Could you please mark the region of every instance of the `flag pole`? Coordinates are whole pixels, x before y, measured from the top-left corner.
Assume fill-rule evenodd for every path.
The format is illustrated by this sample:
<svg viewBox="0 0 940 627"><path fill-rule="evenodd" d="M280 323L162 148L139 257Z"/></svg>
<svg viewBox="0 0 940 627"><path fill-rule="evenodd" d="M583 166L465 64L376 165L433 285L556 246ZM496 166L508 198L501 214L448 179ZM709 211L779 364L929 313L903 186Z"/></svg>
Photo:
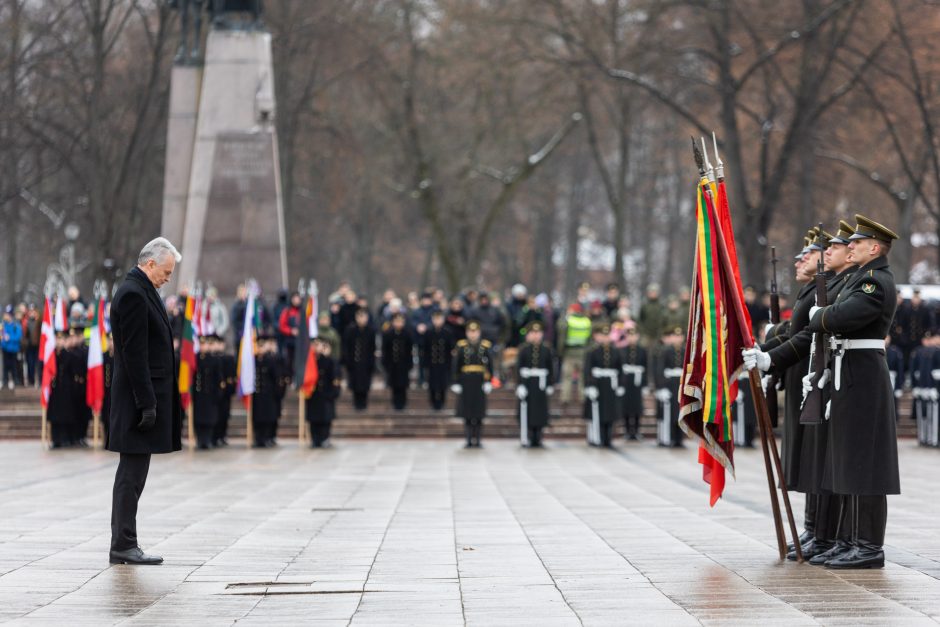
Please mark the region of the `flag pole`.
<svg viewBox="0 0 940 627"><path fill-rule="evenodd" d="M303 448L306 446L308 438L307 439L305 396L302 389L298 389L298 421L298 444L299 448Z"/></svg>
<svg viewBox="0 0 940 627"><path fill-rule="evenodd" d="M100 440L101 420L101 416L100 411L93 413L93 448L96 449L100 448Z"/></svg>
<svg viewBox="0 0 940 627"><path fill-rule="evenodd" d="M247 406L246 418L247 422L246 427L246 442L247 448L251 448L253 441L253 396Z"/></svg>
<svg viewBox="0 0 940 627"><path fill-rule="evenodd" d="M186 410L187 418L187 433L189 442L188 447L191 452L195 447L195 431L194 427L193 404L191 400Z"/></svg>
<svg viewBox="0 0 940 627"><path fill-rule="evenodd" d="M44 448L48 446L49 435L48 432L48 426L47 409L44 405L41 409L41 444Z"/></svg>

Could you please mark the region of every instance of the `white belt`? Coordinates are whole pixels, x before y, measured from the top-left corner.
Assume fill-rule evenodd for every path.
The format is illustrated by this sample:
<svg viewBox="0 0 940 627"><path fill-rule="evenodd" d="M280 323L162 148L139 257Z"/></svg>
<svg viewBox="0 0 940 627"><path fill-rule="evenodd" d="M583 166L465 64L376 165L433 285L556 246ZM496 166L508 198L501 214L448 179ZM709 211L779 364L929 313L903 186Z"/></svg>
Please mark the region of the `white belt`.
<svg viewBox="0 0 940 627"><path fill-rule="evenodd" d="M664 370L663 375L666 378L681 378L684 370L680 367L681 368L668 368Z"/></svg>
<svg viewBox="0 0 940 627"><path fill-rule="evenodd" d="M524 367L519 370L520 378L524 379L531 378L539 378L539 390L545 390L547 378L549 374L549 370L545 368L534 368Z"/></svg>
<svg viewBox="0 0 940 627"><path fill-rule="evenodd" d="M634 380L634 384L636 387L640 387L642 383L642 376L645 370L645 367L637 365L629 364L624 364L622 367L624 374L633 374Z"/></svg>
<svg viewBox="0 0 940 627"><path fill-rule="evenodd" d="M610 378L612 381L617 379L620 373L617 369L611 368L600 368L596 367L591 369L591 375L596 378Z"/></svg>
<svg viewBox="0 0 940 627"><path fill-rule="evenodd" d="M830 339L830 346L834 354L835 365L833 374L834 380L834 390L841 390L841 378L842 360L844 356L844 352L848 350L885 350L885 344L883 339L847 339L832 337Z"/></svg>

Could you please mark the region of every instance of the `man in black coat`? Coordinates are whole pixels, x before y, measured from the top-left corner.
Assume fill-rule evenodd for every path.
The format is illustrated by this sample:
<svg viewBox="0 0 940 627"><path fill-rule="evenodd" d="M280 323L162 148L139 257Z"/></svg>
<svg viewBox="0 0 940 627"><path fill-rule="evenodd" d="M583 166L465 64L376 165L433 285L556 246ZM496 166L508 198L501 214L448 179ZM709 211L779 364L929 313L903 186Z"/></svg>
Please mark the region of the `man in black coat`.
<svg viewBox="0 0 940 627"><path fill-rule="evenodd" d="M625 392L622 383L623 378L621 353L612 345L610 335L611 327L607 322L596 324L593 333L595 344L586 355L582 372L584 377L584 419L588 421L587 440L590 445L595 446L612 447L612 433L614 423L620 420L622 416L620 401Z"/></svg>
<svg viewBox="0 0 940 627"><path fill-rule="evenodd" d="M181 450L182 413L177 380L178 365L174 355L172 332L166 311L157 289L168 281L181 257L171 243L163 238L157 238L144 246L138 258L138 265L130 271L114 296L111 307L111 321L114 349L114 368L108 449L121 454L113 490L110 563L139 564L161 564L163 558L144 554L137 542L136 517L138 500L144 488L152 455Z"/></svg>
<svg viewBox="0 0 940 627"><path fill-rule="evenodd" d="M386 384L391 391L393 408L397 411L403 411L407 403L407 393L410 381L409 377L413 364L413 342L410 330L406 327L404 313L398 312L393 316L391 321L383 331L381 362L386 375Z"/></svg>
<svg viewBox="0 0 940 627"><path fill-rule="evenodd" d="M639 440L640 421L644 412L643 389L647 386L648 376L646 369L648 361L647 351L639 344L639 337L635 322L631 320L624 324L625 345L621 349L623 363L622 368L624 374L623 385L625 392L621 401L625 424L625 437L629 440Z"/></svg>
<svg viewBox="0 0 940 627"><path fill-rule="evenodd" d="M455 337L445 323L444 312L438 310L432 313L432 325L421 338L421 346L422 360L426 365L428 373L428 383L431 406L436 410L442 409L445 403L446 391L451 374L452 352L455 346Z"/></svg>
<svg viewBox="0 0 940 627"><path fill-rule="evenodd" d="M318 377L314 392L305 400L306 408L306 418L310 424L310 430L312 442L312 448L330 448L329 440L331 432L331 425L336 416L335 402L341 393L340 374L338 365L331 355L332 350L330 342L318 337L315 341Z"/></svg>
<svg viewBox="0 0 940 627"><path fill-rule="evenodd" d="M369 311L360 308L355 315L355 322L344 329L342 355L348 378L348 388L353 392L354 407L358 410L367 409L369 392L375 367L376 332L374 328L369 321Z"/></svg>
<svg viewBox="0 0 940 627"><path fill-rule="evenodd" d="M192 390L193 418L198 448L202 450L208 450L212 443L213 433L218 420L219 400L223 393L223 375L221 365L221 360L214 344L214 338L210 336L203 336L199 339L200 351L197 356L197 363Z"/></svg>
<svg viewBox="0 0 940 627"><path fill-rule="evenodd" d="M469 321L466 328L467 338L459 341L455 347L453 384L450 389L458 396L455 414L465 420L466 448L481 448L482 423L486 415L487 402L486 398L492 390L492 345L488 340L482 339L482 326L477 320Z"/></svg>
<svg viewBox="0 0 940 627"><path fill-rule="evenodd" d="M523 447L542 447L542 432L549 422L549 397L553 394L554 368L554 355L552 349L543 342L544 324L539 321L532 321L525 329L525 341L520 347L517 360L517 380L516 395L519 401L517 407L517 415L520 425L520 442Z"/></svg>

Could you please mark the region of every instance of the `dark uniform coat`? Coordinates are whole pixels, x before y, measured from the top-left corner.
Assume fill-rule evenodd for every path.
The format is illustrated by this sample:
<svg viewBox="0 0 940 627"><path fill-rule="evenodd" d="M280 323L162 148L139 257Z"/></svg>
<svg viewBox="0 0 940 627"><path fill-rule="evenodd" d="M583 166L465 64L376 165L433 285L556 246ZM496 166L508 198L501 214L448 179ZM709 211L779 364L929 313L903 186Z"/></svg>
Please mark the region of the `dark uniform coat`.
<svg viewBox="0 0 940 627"><path fill-rule="evenodd" d="M381 362L386 375L386 382L389 388L395 389L406 388L409 384L409 374L413 366L413 342L408 329L396 330L390 326L382 335L382 345Z"/></svg>
<svg viewBox="0 0 940 627"><path fill-rule="evenodd" d="M669 432L669 443L679 445L683 438L683 433L678 424L678 420L680 408L679 401L679 386L681 379L681 371L684 367L684 353L685 349L684 344L673 346L663 346L656 357L654 378L657 389L667 389L671 394L669 402L668 426ZM657 418L660 422L665 419L666 415L664 403L660 401L657 405Z"/></svg>
<svg viewBox="0 0 940 627"><path fill-rule="evenodd" d="M625 393L621 400L623 416L642 416L644 412L642 389L647 385L648 375L646 371L647 363L647 351L641 346L637 344L632 346L627 346L621 349L622 367L624 375L623 382Z"/></svg>
<svg viewBox="0 0 940 627"><path fill-rule="evenodd" d="M47 410L47 418L50 423L60 425L67 425L70 430L75 418L75 409L73 401L74 376L73 371L73 360L70 352L58 347L55 351L56 373L51 382L51 387Z"/></svg>
<svg viewBox="0 0 940 627"><path fill-rule="evenodd" d="M223 378L220 355L200 352L197 356L197 362L192 389L193 419L195 427L214 427L217 423L219 415L219 404L223 394Z"/></svg>
<svg viewBox="0 0 940 627"><path fill-rule="evenodd" d="M331 423L335 418L335 401L339 397L341 389L339 377L339 368L336 362L332 357L324 355L317 355L318 378L316 386L312 394L306 400L306 419L312 423Z"/></svg>
<svg viewBox="0 0 940 627"><path fill-rule="evenodd" d="M103 352L103 373L104 393L101 410L101 421L104 431L106 437L110 426L109 422L111 403L111 391L113 378L114 364L113 355L109 352ZM105 447L107 447L107 441L105 441Z"/></svg>
<svg viewBox="0 0 940 627"><path fill-rule="evenodd" d="M421 340L422 359L428 370L428 386L433 389L443 389L447 387L451 374L452 353L455 346L454 336L446 326L438 330L432 326L427 329Z"/></svg>
<svg viewBox="0 0 940 627"><path fill-rule="evenodd" d="M342 353L348 379L348 386L352 391L365 392L370 389L373 374L375 370L375 359L376 341L374 328L367 324L364 328L352 323L344 332Z"/></svg>
<svg viewBox="0 0 940 627"><path fill-rule="evenodd" d="M286 387L282 361L276 353L267 353L256 356L255 390L252 396L252 418L258 424L275 424L280 414L280 404L286 391Z"/></svg>
<svg viewBox="0 0 940 627"><path fill-rule="evenodd" d="M606 345L599 344L592 347L586 355L583 369L584 387L597 387L598 391L597 401L599 416L599 421L602 425L617 422L622 419L620 399L616 391L622 387L622 361L619 350L610 344ZM593 403L585 397L584 412L584 420L592 420Z"/></svg>
<svg viewBox="0 0 940 627"><path fill-rule="evenodd" d="M517 359L517 385L525 386L528 392L524 401L526 405L526 417L529 428L545 428L549 422L549 407L547 389L554 380L554 353L547 344L541 343L536 345L525 341L520 347ZM517 401L517 418L521 421L521 405L523 401Z"/></svg>
<svg viewBox="0 0 940 627"><path fill-rule="evenodd" d="M778 346L769 350L774 372L783 378L785 394L784 419L783 417L781 455L784 477L788 489L796 489L799 481L800 460L804 427L800 423L802 399L802 379L809 371L809 358L812 335L800 332L807 326L809 311L815 304L815 282L811 281L800 290L794 303L786 339L778 342Z"/></svg>
<svg viewBox="0 0 940 627"><path fill-rule="evenodd" d="M830 416L830 440L831 462L825 477L825 486L837 494L856 495L883 495L900 493L894 397L883 350L846 350L842 361L841 384L838 391L833 380ZM846 283L834 304L816 313L809 325L810 330L831 333L841 338L883 340L888 333L894 316L897 302L896 286L886 258L880 257L860 268Z"/></svg>
<svg viewBox="0 0 940 627"><path fill-rule="evenodd" d="M174 355L171 329L164 305L153 285L142 271L136 267L130 271L113 298L111 306L111 324L114 349L114 372L108 449L115 452L143 454L148 453L165 453L181 450L182 412L178 388L178 364ZM154 427L145 433L136 429L144 409L154 407L157 413Z"/></svg>
<svg viewBox="0 0 940 627"><path fill-rule="evenodd" d="M462 340L457 343L455 351L454 366L454 382L462 387L456 406L456 415L463 418L469 422L477 422L482 421L486 414L486 395L483 390L483 385L491 380L492 372L492 359L490 351L491 343L487 340L481 340L477 343L473 344L466 340Z"/></svg>

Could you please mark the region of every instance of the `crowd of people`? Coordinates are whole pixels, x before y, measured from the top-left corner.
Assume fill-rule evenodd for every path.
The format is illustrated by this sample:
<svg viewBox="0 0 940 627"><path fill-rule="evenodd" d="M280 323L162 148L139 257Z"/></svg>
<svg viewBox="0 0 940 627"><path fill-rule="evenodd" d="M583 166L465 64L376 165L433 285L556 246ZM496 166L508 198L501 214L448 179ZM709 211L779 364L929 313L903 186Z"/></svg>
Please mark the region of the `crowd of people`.
<svg viewBox="0 0 940 627"><path fill-rule="evenodd" d="M583 282L568 307L558 307L549 294L532 294L520 283L505 294L470 288L450 297L436 287L402 296L388 289L374 306L345 281L324 301L317 317L316 352L318 383L306 402L314 446L329 446L330 425L336 416L335 402L345 387L356 410L366 410L377 376L389 390L392 411L407 408L409 392L425 389L433 410L445 409L448 393L456 394L456 412L468 421L467 444L478 445L487 393L505 384L530 395L517 402L523 444L538 446L549 416L548 399L558 387L561 405L582 404L590 443L609 447L614 423L623 423L626 439L639 439L645 395L652 395L658 410L657 442L664 446L682 446L683 433L678 429L678 381L681 376L689 302L689 290L663 298L658 286L650 285L639 308L612 283L600 291ZM237 389L236 363L248 298L247 289L242 285L231 308L226 308L211 290L202 298L211 331L201 338L192 395L198 448L226 446L231 401ZM294 377L298 336L304 324L301 294L281 290L272 301L257 298L256 390L253 401L254 443L257 447L275 446L282 401ZM912 389L921 442L936 445L939 436L928 418L936 410L940 360L937 304L924 301L917 291L899 306L890 338L889 359L898 397L906 384ZM83 400L88 329L95 315L95 304L88 304L74 285L67 293L68 328L57 333L56 352L59 366L48 410L54 447L87 446L87 430L91 414ZM4 387L39 386L42 366L38 354L43 312L34 302L5 308L2 339ZM748 385L741 385L733 408L737 446L751 446L757 430ZM756 337L762 338L769 319L770 295L747 285L744 294ZM183 334L187 291L164 298L177 350ZM785 322L792 313L781 296L781 318ZM105 353L106 384L110 385L111 356ZM465 373L480 373L485 376L466 379ZM102 423L107 430L107 412L102 410Z"/></svg>

